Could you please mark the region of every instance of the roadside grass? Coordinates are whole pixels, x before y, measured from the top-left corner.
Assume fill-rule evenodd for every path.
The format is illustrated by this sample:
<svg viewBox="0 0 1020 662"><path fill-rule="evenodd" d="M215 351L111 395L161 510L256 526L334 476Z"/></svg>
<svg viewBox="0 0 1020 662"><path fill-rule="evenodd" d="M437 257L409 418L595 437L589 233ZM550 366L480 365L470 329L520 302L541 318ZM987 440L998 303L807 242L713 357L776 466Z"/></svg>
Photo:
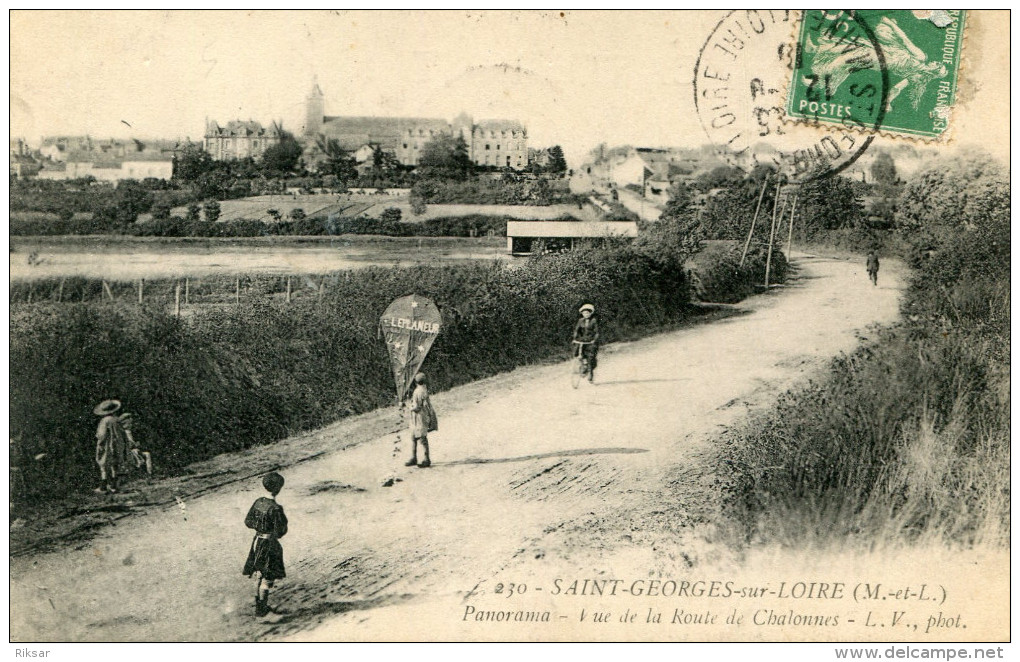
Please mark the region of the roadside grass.
<svg viewBox="0 0 1020 662"><path fill-rule="evenodd" d="M800 548L829 548L846 545L862 548L881 548L930 543L962 547L985 545L1008 548L1010 527L1009 420L1009 250L1008 215L986 233L966 229L934 258L918 264L902 307L905 320L874 331L872 340L851 354L836 358L823 379L782 396L776 409L727 434L717 456L728 517L739 524L736 545L774 544Z"/></svg>

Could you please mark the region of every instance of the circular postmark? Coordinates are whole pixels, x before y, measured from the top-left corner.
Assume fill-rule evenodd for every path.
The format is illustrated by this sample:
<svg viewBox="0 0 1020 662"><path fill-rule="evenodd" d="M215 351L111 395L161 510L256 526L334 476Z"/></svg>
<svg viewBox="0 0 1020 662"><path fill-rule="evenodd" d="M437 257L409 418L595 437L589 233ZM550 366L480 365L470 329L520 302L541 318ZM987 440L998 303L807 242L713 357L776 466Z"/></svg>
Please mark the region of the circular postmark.
<svg viewBox="0 0 1020 662"><path fill-rule="evenodd" d="M801 25L799 12L788 10L731 11L717 24L700 51L694 73L693 87L698 117L708 136L729 163L748 169L761 165L773 166L791 182L804 181L834 175L852 165L870 145L881 126L888 90L888 79L881 50L870 27L849 11L806 12ZM786 112L790 91L796 88L800 94L797 101L806 120L791 122ZM816 53L821 42L825 57L808 58L811 66L805 67L804 50ZM843 67L828 71L822 66L830 56ZM852 101L835 103L837 86Z"/></svg>

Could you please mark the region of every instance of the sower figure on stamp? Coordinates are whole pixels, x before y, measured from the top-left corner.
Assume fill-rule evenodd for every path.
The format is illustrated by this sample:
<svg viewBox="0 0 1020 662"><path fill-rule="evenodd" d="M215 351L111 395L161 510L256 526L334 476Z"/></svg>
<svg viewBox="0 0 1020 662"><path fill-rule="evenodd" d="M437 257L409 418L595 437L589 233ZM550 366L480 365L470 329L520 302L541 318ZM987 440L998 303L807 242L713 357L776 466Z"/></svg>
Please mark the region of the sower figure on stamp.
<svg viewBox="0 0 1020 662"><path fill-rule="evenodd" d="M116 413L121 408L121 403L116 400L105 400L95 407L94 414L102 417L98 425L96 435L97 442L95 458L100 470L100 477L103 485L93 490L98 493L108 492L113 493L117 492L119 474L128 467L128 446L127 437Z"/></svg>
<svg viewBox="0 0 1020 662"><path fill-rule="evenodd" d="M249 577L257 573L255 604L256 616L263 617L276 612L268 606L269 591L274 585L276 580L286 577L282 547L279 541L288 531L288 521L283 509L275 500L284 485L284 478L275 471L263 476L262 485L269 493L271 497L261 497L254 502L245 519L245 526L256 531L242 573Z"/></svg>
<svg viewBox="0 0 1020 662"><path fill-rule="evenodd" d="M879 259L876 250L872 249L868 254L867 259L867 270L870 278L874 286L877 286L877 276L879 269Z"/></svg>
<svg viewBox="0 0 1020 662"><path fill-rule="evenodd" d="M419 372L414 376L415 388L410 399L412 446L412 455L410 460L406 462L405 466L417 466L421 468L427 468L431 466L428 437L428 433L438 431L438 420L429 398L426 375ZM424 458L419 464L417 452L419 442L422 447Z"/></svg>

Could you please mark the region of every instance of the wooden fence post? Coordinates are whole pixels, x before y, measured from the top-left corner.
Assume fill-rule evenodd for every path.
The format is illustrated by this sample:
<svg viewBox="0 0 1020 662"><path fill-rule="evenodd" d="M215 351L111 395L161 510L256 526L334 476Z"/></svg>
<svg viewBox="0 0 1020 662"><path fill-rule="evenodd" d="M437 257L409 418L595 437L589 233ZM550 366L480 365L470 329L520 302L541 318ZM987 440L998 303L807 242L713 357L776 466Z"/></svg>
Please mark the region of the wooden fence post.
<svg viewBox="0 0 1020 662"><path fill-rule="evenodd" d="M289 303L291 302L292 294L292 289L291 276L288 276L286 283L286 302Z"/></svg>
<svg viewBox="0 0 1020 662"><path fill-rule="evenodd" d="M175 287L175 316L180 317L181 313L181 286L180 281L177 281Z"/></svg>
<svg viewBox="0 0 1020 662"><path fill-rule="evenodd" d="M240 278L239 275L236 279L235 298L235 302L238 306L240 303Z"/></svg>
<svg viewBox="0 0 1020 662"><path fill-rule="evenodd" d="M144 278L140 278L138 285L138 303L142 305L144 298Z"/></svg>
<svg viewBox="0 0 1020 662"><path fill-rule="evenodd" d="M58 290L57 297L57 301L59 304L62 300L62 294L65 282L65 278L62 278L59 285Z"/></svg>
<svg viewBox="0 0 1020 662"><path fill-rule="evenodd" d="M114 297L112 291L107 282L103 278L102 283L103 291L105 292L111 301L114 301Z"/></svg>
<svg viewBox="0 0 1020 662"><path fill-rule="evenodd" d="M186 306L190 303L189 294L190 296L190 279L186 278L185 281L185 298L184 300Z"/></svg>

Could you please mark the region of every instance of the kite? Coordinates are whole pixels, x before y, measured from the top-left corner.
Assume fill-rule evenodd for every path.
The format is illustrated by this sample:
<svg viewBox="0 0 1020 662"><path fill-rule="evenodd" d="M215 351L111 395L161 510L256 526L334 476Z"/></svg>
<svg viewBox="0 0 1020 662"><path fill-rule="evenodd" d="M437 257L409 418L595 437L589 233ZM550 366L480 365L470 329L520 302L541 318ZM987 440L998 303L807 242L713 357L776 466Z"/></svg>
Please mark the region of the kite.
<svg viewBox="0 0 1020 662"><path fill-rule="evenodd" d="M386 309L380 320L380 330L386 342L395 383L398 401L402 401L425 358L440 331L442 321L440 313L435 304L428 298L414 294L395 299Z"/></svg>

